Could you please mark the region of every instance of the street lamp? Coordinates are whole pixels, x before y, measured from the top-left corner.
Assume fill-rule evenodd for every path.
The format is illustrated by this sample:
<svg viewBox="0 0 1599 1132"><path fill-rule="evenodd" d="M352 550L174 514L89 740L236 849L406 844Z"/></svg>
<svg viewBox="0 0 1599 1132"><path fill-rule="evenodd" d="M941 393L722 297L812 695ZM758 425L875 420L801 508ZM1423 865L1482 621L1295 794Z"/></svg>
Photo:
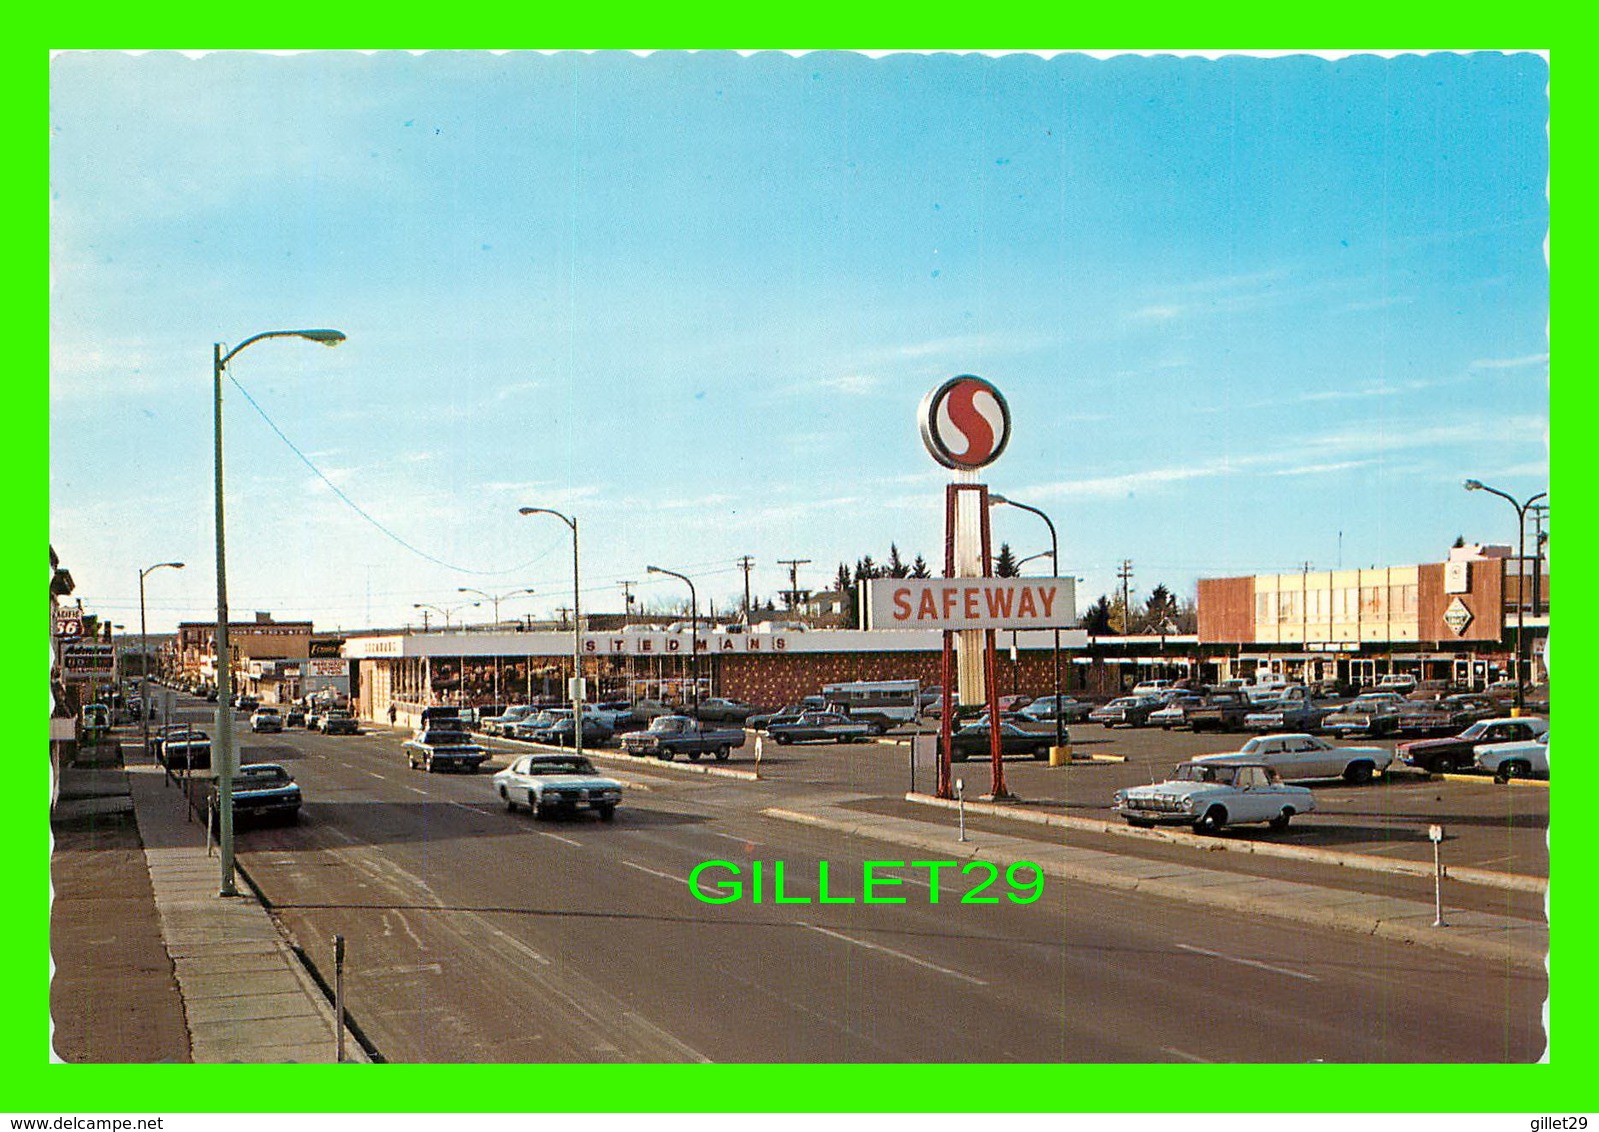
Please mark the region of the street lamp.
<svg viewBox="0 0 1599 1132"><path fill-rule="evenodd" d="M217 588L216 644L218 680L216 760L221 854L221 896L238 896L235 885L232 792L234 754L232 736L232 682L228 635L228 609L226 589L223 470L222 381L226 366L233 357L257 341L278 337L296 337L334 347L347 338L342 332L330 329L300 329L262 332L247 338L225 353L220 342L213 345L214 496Z"/></svg>
<svg viewBox="0 0 1599 1132"><path fill-rule="evenodd" d="M1525 560L1525 531L1527 510L1539 500L1547 497L1547 492L1541 492L1532 496L1524 502L1520 502L1505 492L1486 485L1475 479L1466 479L1462 486L1469 491L1486 491L1508 501L1517 512L1518 518L1517 599L1517 618L1515 655L1517 715L1523 710L1525 705L1524 648L1524 630L1525 592L1524 580Z"/></svg>
<svg viewBox="0 0 1599 1132"><path fill-rule="evenodd" d="M646 567L647 572L669 575L684 581L689 587L691 598L691 659L690 674L694 703L698 703L699 681L699 669L697 653L697 627L698 623L697 606L697 596L692 580L686 575L670 570L651 565Z"/></svg>
<svg viewBox="0 0 1599 1132"><path fill-rule="evenodd" d="M579 535L577 518L551 509L535 507L522 507L518 510L520 515L547 514L558 518L571 529L573 552L573 678L571 693L574 715L574 750L580 756L583 749L583 709L584 695L581 666L581 640L579 598Z"/></svg>
<svg viewBox="0 0 1599 1132"><path fill-rule="evenodd" d="M345 335L332 329L300 329L296 331L268 331L250 336L224 354L221 341L211 347L211 419L216 477L216 699L216 801L222 828L218 835L222 845L222 895L239 895L233 884L233 704L233 669L227 646L227 562L222 515L222 373L235 354L266 337L299 337L326 345L338 345Z"/></svg>
<svg viewBox="0 0 1599 1132"><path fill-rule="evenodd" d="M145 597L145 576L156 569L169 567L179 569L185 568L185 564L181 562L164 562L155 564L139 571L140 624L141 630L141 713L143 752L147 758L150 752L149 720L150 706L148 683L148 648L146 626Z"/></svg>
<svg viewBox="0 0 1599 1132"><path fill-rule="evenodd" d="M460 603L446 607L427 603L413 603L413 609L432 610L441 613L445 620L445 630L448 631L450 627L450 618L457 610L480 606L482 602L472 602L468 603Z"/></svg>
<svg viewBox="0 0 1599 1132"><path fill-rule="evenodd" d="M1055 746L1060 747L1065 745L1064 725L1060 702L1061 684L1060 630L1057 624L1053 631L1053 700L1055 724ZM1055 526L1045 512L1033 506L1015 501L996 493L989 493L988 499L991 506L1007 505L1030 512L1042 518L1048 527L1051 538L1050 553L1053 575L1059 578L1058 540Z"/></svg>
<svg viewBox="0 0 1599 1132"><path fill-rule="evenodd" d="M481 602L459 603L446 607L425 603L413 603L413 608L424 610L424 631L426 631L426 610L439 611L445 618L445 632L449 632L451 615L460 609L480 606ZM460 707L465 708L466 670L464 652L464 645L461 645L462 651L458 657L457 694L457 702ZM429 702L432 702L431 689L431 671L429 671L427 694Z"/></svg>
<svg viewBox="0 0 1599 1132"><path fill-rule="evenodd" d="M497 595L469 587L459 587L457 592L476 594L488 599L493 603L495 628L497 632L500 623L499 612L499 601L518 595L532 595L535 591L528 588L517 589ZM498 651L495 655L494 686L494 698L496 705L503 709L500 696L501 664Z"/></svg>

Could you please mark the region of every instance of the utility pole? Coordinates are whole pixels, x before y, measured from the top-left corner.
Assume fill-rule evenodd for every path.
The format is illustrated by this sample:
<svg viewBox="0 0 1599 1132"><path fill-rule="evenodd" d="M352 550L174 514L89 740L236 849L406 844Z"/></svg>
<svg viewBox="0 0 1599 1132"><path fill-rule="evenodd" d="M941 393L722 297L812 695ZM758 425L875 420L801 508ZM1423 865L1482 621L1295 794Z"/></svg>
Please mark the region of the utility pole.
<svg viewBox="0 0 1599 1132"><path fill-rule="evenodd" d="M751 604L750 581L750 571L754 563L753 557L744 554L736 564L742 568L744 575L744 600L743 609L744 621L747 626L750 622L750 608Z"/></svg>
<svg viewBox="0 0 1599 1132"><path fill-rule="evenodd" d="M797 581L797 572L800 565L810 564L812 560L783 560L779 559L778 564L789 566L791 585L785 596L787 608L792 613L799 600L799 591Z"/></svg>
<svg viewBox="0 0 1599 1132"><path fill-rule="evenodd" d="M623 581L619 583L624 593L624 624L626 624L626 618L631 615L634 599L632 592L632 588L638 584L636 581Z"/></svg>
<svg viewBox="0 0 1599 1132"><path fill-rule="evenodd" d="M560 625L564 628L566 624L567 616L570 611L570 607L561 606L557 610L560 620Z"/></svg>
<svg viewBox="0 0 1599 1132"><path fill-rule="evenodd" d="M1133 573L1131 560L1123 560L1117 574L1122 582L1123 594L1123 635L1131 635L1130 582Z"/></svg>

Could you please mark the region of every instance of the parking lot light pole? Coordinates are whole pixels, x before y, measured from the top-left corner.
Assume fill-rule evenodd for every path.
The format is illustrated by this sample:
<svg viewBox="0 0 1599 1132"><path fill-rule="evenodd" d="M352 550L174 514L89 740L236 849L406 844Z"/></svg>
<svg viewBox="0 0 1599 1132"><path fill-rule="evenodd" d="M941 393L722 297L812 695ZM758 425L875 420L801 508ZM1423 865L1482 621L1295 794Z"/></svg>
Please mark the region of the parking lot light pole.
<svg viewBox="0 0 1599 1132"><path fill-rule="evenodd" d="M513 590L506 593L497 595L469 587L459 587L457 592L476 594L493 602L495 628L497 632L500 621L499 614L499 601L518 595L532 595L534 590L526 588ZM500 685L501 669L499 653L495 652L494 695L495 703L503 710L500 700Z"/></svg>
<svg viewBox="0 0 1599 1132"><path fill-rule="evenodd" d="M1060 703L1061 685L1060 629L1057 625L1053 631L1053 712L1055 720L1055 747L1065 746L1064 726ZM1059 578L1058 540L1055 526L1044 511L1028 504L1018 502L1000 494L990 492L988 496L990 506L1007 505L1033 513L1043 519L1050 533L1052 570L1055 577Z"/></svg>
<svg viewBox="0 0 1599 1132"><path fill-rule="evenodd" d="M139 571L140 626L141 634L141 720L143 751L145 758L150 756L149 715L150 711L146 617L145 594L145 576L156 569L167 567L181 569L186 565L181 562L162 562Z"/></svg>
<svg viewBox="0 0 1599 1132"><path fill-rule="evenodd" d="M581 757L583 749L583 715L584 697L581 666L581 625L579 601L580 586L579 577L579 537L578 522L575 515L570 517L561 512L546 508L534 507L522 507L518 510L520 515L547 514L558 518L570 528L572 536L573 556L573 680L571 691L574 716L574 752Z"/></svg>
<svg viewBox="0 0 1599 1132"><path fill-rule="evenodd" d="M1525 598L1525 532L1527 511L1533 504L1547 497L1547 492L1541 492L1532 496L1524 502L1519 502L1507 493L1484 484L1480 480L1466 479L1462 486L1469 491L1485 491L1504 499L1516 510L1518 517L1517 599L1517 617L1515 655L1516 702L1517 714L1521 714L1525 707L1524 626Z"/></svg>
<svg viewBox="0 0 1599 1132"><path fill-rule="evenodd" d="M689 669L694 702L698 704L698 688L699 668L697 650L697 626L698 622L696 590L692 581L687 575L655 566L646 566L647 572L663 574L675 577L685 582L689 588L691 599L691 664Z"/></svg>
<svg viewBox="0 0 1599 1132"><path fill-rule="evenodd" d="M213 346L214 499L217 589L216 655L218 690L216 730L217 738L213 757L217 778L221 857L221 897L238 896L235 885L232 789L234 753L232 738L232 682L228 635L228 608L226 588L222 408L222 379L229 360L251 345L266 338L297 337L334 347L347 338L342 332L330 329L269 330L250 336L225 353L220 342Z"/></svg>

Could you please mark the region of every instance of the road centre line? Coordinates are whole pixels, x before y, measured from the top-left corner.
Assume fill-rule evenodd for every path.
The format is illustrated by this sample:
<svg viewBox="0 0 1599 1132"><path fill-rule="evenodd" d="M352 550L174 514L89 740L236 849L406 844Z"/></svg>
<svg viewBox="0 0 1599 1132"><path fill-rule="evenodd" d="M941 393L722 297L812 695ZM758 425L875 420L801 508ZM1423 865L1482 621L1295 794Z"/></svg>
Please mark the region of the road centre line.
<svg viewBox="0 0 1599 1132"><path fill-rule="evenodd" d="M414 793L425 796L428 792L426 790L412 786L406 786L406 789Z"/></svg>
<svg viewBox="0 0 1599 1132"><path fill-rule="evenodd" d="M755 839L733 834L724 833L712 830L707 830L706 832L714 836L737 841L744 844L752 845L762 845L764 843Z"/></svg>
<svg viewBox="0 0 1599 1132"><path fill-rule="evenodd" d="M892 956L931 970L980 986L988 985L987 981L943 967L912 955L803 921L794 921L797 925L827 936L864 948Z"/></svg>
<svg viewBox="0 0 1599 1132"><path fill-rule="evenodd" d="M474 814L485 815L486 811L475 806L466 804L455 800L451 800L446 804L460 808Z"/></svg>
<svg viewBox="0 0 1599 1132"><path fill-rule="evenodd" d="M1191 945L1177 943L1178 948L1195 954L1248 966L1308 981L1321 981L1318 976L1281 967L1254 960L1232 956Z"/></svg>
<svg viewBox="0 0 1599 1132"><path fill-rule="evenodd" d="M387 781L386 776L373 771L366 771L367 774L375 778L385 781Z"/></svg>
<svg viewBox="0 0 1599 1132"><path fill-rule="evenodd" d="M573 847L583 847L582 843L555 833L538 830L534 830L538 835L558 841Z"/></svg>
<svg viewBox="0 0 1599 1132"><path fill-rule="evenodd" d="M688 884L687 879L655 870L629 861L622 861L623 864L634 869L671 882ZM696 882L693 886L702 894L708 897L716 898L719 903L725 901L726 894L714 888L707 888L703 882Z"/></svg>

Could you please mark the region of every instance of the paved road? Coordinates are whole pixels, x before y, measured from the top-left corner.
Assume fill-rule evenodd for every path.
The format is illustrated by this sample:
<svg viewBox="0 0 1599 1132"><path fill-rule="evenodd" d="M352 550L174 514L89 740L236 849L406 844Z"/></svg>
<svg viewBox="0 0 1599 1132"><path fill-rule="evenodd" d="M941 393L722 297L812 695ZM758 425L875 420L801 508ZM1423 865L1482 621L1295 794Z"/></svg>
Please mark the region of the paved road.
<svg viewBox="0 0 1599 1132"><path fill-rule="evenodd" d="M788 895L815 898L818 860L857 894L864 859L903 860L903 849L759 818L760 805L792 804L810 773L847 792L877 779L876 759L837 763L811 757L769 767L779 781L749 784L631 763L618 771L632 789L616 821L537 822L497 804L486 776L428 775L406 769L392 733L355 737L245 737L243 757L284 760L302 782L308 799L301 824L241 831L240 858L288 930L324 971L331 970L331 935L349 939L348 995L353 1015L385 1057L397 1061L1310 1061L1532 1061L1542 1052L1542 976L1342 933L1313 934L1291 926L1053 881L1038 904L929 904L926 885L907 884L905 905L773 904L708 905L692 898L685 879L700 860L789 862Z"/></svg>

